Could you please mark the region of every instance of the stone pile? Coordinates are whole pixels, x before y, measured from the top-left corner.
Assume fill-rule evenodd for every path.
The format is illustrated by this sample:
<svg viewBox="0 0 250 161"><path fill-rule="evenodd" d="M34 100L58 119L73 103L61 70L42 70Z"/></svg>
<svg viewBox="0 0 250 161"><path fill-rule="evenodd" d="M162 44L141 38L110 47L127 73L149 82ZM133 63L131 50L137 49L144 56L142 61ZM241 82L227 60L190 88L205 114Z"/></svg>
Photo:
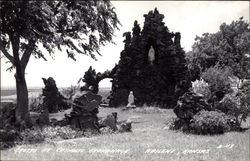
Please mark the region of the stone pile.
<svg viewBox="0 0 250 161"><path fill-rule="evenodd" d="M198 95L195 93L190 91L190 92L185 93L184 95L180 97L177 103L177 104L174 109L174 113L176 114L179 119L183 120L183 121L188 123L193 117L195 114L202 110L204 110L211 111L212 109L211 105L207 103L203 97Z"/></svg>
<svg viewBox="0 0 250 161"><path fill-rule="evenodd" d="M131 132L132 126L132 125L131 121L125 120L127 121L119 122L118 123L117 112L113 112L113 113L108 115L102 120L100 120L100 131L105 133L105 132L109 131L107 132L121 132L119 133L126 132Z"/></svg>
<svg viewBox="0 0 250 161"><path fill-rule="evenodd" d="M67 103L66 104L66 100L61 94L58 90L55 80L51 77L47 78L49 79L42 78L45 86L42 90L42 96L44 96L43 101L43 108L47 108L50 114L51 113L55 113L59 111L60 110L64 109L68 109L69 107Z"/></svg>
<svg viewBox="0 0 250 161"><path fill-rule="evenodd" d="M97 114L98 114L98 108L101 102L102 98L100 95L93 94L91 91L84 91L76 93L73 97L72 110L72 112L68 115L66 115L66 117L69 121L69 123L73 128L77 128L81 130L89 129L99 131L99 126Z"/></svg>
<svg viewBox="0 0 250 161"><path fill-rule="evenodd" d="M37 121L36 119L36 124L41 125L49 125L50 124L49 113L47 106L46 107L43 103L42 108L40 114L38 117Z"/></svg>
<svg viewBox="0 0 250 161"><path fill-rule="evenodd" d="M132 130L131 131L132 127L132 123L128 121L124 121L126 122L122 122L120 125L119 123L118 130L120 133L127 132L131 132Z"/></svg>

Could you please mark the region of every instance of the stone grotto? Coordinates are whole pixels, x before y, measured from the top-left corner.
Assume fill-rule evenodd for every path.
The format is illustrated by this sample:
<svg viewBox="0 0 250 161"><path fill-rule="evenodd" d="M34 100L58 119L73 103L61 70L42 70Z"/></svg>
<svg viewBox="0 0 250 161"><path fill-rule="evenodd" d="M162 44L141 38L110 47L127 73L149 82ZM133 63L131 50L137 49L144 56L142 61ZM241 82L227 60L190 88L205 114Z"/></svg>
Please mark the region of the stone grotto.
<svg viewBox="0 0 250 161"><path fill-rule="evenodd" d="M181 46L181 34L178 32L170 32L163 22L164 15L159 13L156 7L155 10L144 15L145 19L143 28L141 28L137 21L134 22L134 26L132 32L126 32L122 35L125 37L124 44L125 42L124 49L120 54L120 60L111 71L107 71L103 73L96 73L92 67L86 72L82 80L86 83L85 87L91 87L94 93L98 93L98 83L105 78L111 78L112 88L109 98L109 106L112 107L126 106L128 103L128 96L131 90L133 91L136 106L151 105L167 108L173 108L176 104L179 97L188 91L189 87L191 87L190 75L185 58L185 53Z"/></svg>

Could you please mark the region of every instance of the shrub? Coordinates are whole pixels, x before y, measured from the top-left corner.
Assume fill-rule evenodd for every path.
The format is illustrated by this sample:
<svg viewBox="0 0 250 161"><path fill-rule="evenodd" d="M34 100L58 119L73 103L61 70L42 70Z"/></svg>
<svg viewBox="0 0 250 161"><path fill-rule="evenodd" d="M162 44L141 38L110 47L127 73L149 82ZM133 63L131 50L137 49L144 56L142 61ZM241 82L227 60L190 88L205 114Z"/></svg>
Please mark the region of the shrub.
<svg viewBox="0 0 250 161"><path fill-rule="evenodd" d="M41 113L44 109L43 108L44 103L43 105L44 96L41 94L37 97L33 97L29 99L29 110L33 112ZM56 99L52 102L55 103L54 108L58 109L59 111L63 111L70 108L70 106L67 102L67 101L62 98L64 97L60 97L60 94L59 97L61 98L57 99Z"/></svg>
<svg viewBox="0 0 250 161"><path fill-rule="evenodd" d="M219 104L215 106L215 108L228 115L231 115L237 118L239 117L237 116L239 116L241 112L240 105L240 101L239 97L236 96L236 94L228 94L226 95L225 95L223 99L218 103Z"/></svg>
<svg viewBox="0 0 250 161"><path fill-rule="evenodd" d="M198 95L204 96L204 98L208 99L210 97L211 93L211 91L210 91L208 83L206 82L202 79L201 80L197 80L193 82L192 83L192 88L193 92L197 94Z"/></svg>
<svg viewBox="0 0 250 161"><path fill-rule="evenodd" d="M59 126L53 127L49 126L44 128L43 127L42 133L43 131L43 134L46 138L53 139L58 137L62 139L70 139L77 138L83 136L83 132L81 131L75 130L69 127L70 126L65 126L61 127Z"/></svg>
<svg viewBox="0 0 250 161"><path fill-rule="evenodd" d="M72 96L78 91L80 91L80 86L70 86L72 87L64 88L59 92L63 95L61 96L63 96L67 99L72 99Z"/></svg>
<svg viewBox="0 0 250 161"><path fill-rule="evenodd" d="M0 150L1 150L12 147L14 146L16 141L20 140L20 133L15 129L9 127L5 129L0 129Z"/></svg>
<svg viewBox="0 0 250 161"><path fill-rule="evenodd" d="M33 112L36 112L41 113L43 109L42 108L43 97L41 94L37 97L33 97L29 99L29 110Z"/></svg>
<svg viewBox="0 0 250 161"><path fill-rule="evenodd" d="M54 127L49 126L42 128L38 127L34 127L31 129L25 129L25 130L21 132L22 143L27 144L41 143L42 142L48 139L48 140L59 139L70 139L82 137L85 134L81 131L78 131L73 129L68 126L61 127L59 126Z"/></svg>
<svg viewBox="0 0 250 161"><path fill-rule="evenodd" d="M250 97L248 97L247 93L242 91L240 91L237 93L228 94L214 107L217 109L227 114L235 117L237 125L240 127L242 121L246 121L246 119L248 115L250 112L250 102L249 104Z"/></svg>
<svg viewBox="0 0 250 161"><path fill-rule="evenodd" d="M216 101L217 100L220 101L224 96L226 94L231 92L232 90L230 84L231 84L231 80L229 79L232 74L230 69L228 68L221 68L216 66L208 68L205 72L202 73L202 77L208 84L208 86L211 92L211 96L216 96ZM214 100L215 98L209 98Z"/></svg>
<svg viewBox="0 0 250 161"><path fill-rule="evenodd" d="M193 117L195 114L202 110L206 110L208 111L212 110L212 109L211 105L207 103L203 96L200 96L195 93L192 91L188 92L187 91L184 95L179 98L177 104L174 108L174 110L173 110L177 117L184 120L185 122L189 123L189 122Z"/></svg>
<svg viewBox="0 0 250 161"><path fill-rule="evenodd" d="M240 98L241 105L245 112L244 113L242 116L242 118L245 122L247 117L250 113L250 80L246 81L245 81L242 86L238 94L239 94Z"/></svg>
<svg viewBox="0 0 250 161"><path fill-rule="evenodd" d="M227 131L231 130L231 125L235 123L235 120L232 118L221 112L213 111L205 111L203 110L201 111L195 115L194 116L192 120L190 122L189 128L190 132L198 134L221 134Z"/></svg>
<svg viewBox="0 0 250 161"><path fill-rule="evenodd" d="M21 131L21 136L23 143L30 144L40 143L44 141L45 139L44 135L43 134L41 129L37 128L35 129L25 129L22 133Z"/></svg>
<svg viewBox="0 0 250 161"><path fill-rule="evenodd" d="M170 127L168 128L171 130L177 130L188 131L189 127L189 125L185 120L178 118L172 118L168 124L166 125Z"/></svg>

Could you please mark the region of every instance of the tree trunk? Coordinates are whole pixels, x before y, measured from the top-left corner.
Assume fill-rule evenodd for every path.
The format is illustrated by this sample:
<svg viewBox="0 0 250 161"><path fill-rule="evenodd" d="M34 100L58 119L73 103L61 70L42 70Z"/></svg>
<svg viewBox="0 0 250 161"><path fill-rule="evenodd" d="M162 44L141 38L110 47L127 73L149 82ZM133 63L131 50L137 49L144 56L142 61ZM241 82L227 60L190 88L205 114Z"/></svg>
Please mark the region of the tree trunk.
<svg viewBox="0 0 250 161"><path fill-rule="evenodd" d="M24 71L22 69L16 68L16 72L15 76L16 82L17 100L16 117L17 124L18 123L25 123L25 125L29 125L30 123L30 117L28 107L28 91L25 78Z"/></svg>
<svg viewBox="0 0 250 161"><path fill-rule="evenodd" d="M28 60L30 53L28 54L25 52L29 50L27 50L24 52L22 58L23 58L24 56L25 60L20 60L19 55L19 51L20 47L19 45L20 41L20 37L19 35L14 33L14 34L9 34L12 45L13 53L14 63L16 70L15 76L16 82L17 101L16 116L16 123L22 127L26 125L29 126L30 126L30 119L28 107L28 92L25 77L25 70ZM27 57L27 61L26 59Z"/></svg>

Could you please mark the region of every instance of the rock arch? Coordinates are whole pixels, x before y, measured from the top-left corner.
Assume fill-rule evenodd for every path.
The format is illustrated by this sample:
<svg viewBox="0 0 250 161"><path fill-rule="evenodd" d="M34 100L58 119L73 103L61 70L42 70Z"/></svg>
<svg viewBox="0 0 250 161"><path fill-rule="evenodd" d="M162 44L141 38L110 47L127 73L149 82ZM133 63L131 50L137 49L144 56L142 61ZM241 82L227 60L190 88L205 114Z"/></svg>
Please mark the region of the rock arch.
<svg viewBox="0 0 250 161"><path fill-rule="evenodd" d="M84 76L80 80L86 84L80 89L85 90L90 90L95 94L97 94L99 90L99 82L103 80L103 79L110 78L112 79L113 77L114 71L112 70L113 71L108 71L108 70L102 73L98 72L97 74L94 68L93 70L91 65L88 70L85 72ZM115 71L115 68L114 69Z"/></svg>

